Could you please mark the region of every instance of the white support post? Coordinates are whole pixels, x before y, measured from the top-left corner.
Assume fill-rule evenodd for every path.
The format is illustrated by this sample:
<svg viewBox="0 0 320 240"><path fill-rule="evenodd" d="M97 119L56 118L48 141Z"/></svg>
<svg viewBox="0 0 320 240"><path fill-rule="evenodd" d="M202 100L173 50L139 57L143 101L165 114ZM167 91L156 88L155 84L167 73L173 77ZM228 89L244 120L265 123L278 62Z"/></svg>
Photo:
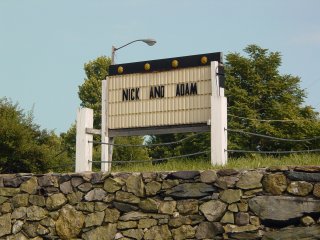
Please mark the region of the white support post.
<svg viewBox="0 0 320 240"><path fill-rule="evenodd" d="M227 130L226 132L227 126L227 99L224 95L224 88L220 87L219 78L217 74L218 64L220 64L217 61L211 62L211 73L212 85L211 108L211 165L217 165L224 166L227 162Z"/></svg>
<svg viewBox="0 0 320 240"><path fill-rule="evenodd" d="M92 170L92 148L93 144L89 142L93 140L93 135L91 134L87 134L86 132L86 128L93 128L93 110L88 108L80 108L82 109L78 109L77 113L76 136L76 161L75 172L79 172L90 171Z"/></svg>
<svg viewBox="0 0 320 240"><path fill-rule="evenodd" d="M114 143L113 138L109 137L108 128L108 98L107 94L108 84L108 77L107 79L102 81L102 116L101 121L102 119L101 126L101 141L107 143ZM101 167L101 171L111 171L111 166L112 156L113 146L111 145L102 144L101 147L101 162L102 160ZM104 162L108 162L109 163L104 163Z"/></svg>

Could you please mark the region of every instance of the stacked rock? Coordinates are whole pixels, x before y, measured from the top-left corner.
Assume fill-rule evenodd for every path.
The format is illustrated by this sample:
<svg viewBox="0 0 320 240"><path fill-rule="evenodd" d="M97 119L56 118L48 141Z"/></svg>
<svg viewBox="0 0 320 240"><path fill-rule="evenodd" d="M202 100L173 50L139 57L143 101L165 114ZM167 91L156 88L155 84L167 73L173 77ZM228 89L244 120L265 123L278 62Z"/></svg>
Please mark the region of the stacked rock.
<svg viewBox="0 0 320 240"><path fill-rule="evenodd" d="M320 215L320 167L315 166L301 167L282 167L264 169L246 170L225 169L217 170L137 173L119 173L87 172L81 173L36 175L32 174L8 174L0 175L0 239L111 239L147 239L296 239L313 239L320 235L320 227L318 219Z"/></svg>

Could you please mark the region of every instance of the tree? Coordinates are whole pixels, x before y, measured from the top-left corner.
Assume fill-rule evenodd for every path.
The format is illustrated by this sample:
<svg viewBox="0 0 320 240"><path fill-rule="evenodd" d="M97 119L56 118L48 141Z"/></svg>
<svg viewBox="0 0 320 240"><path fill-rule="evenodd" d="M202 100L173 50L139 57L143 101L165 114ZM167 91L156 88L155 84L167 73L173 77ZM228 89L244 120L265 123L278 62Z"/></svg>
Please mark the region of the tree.
<svg viewBox="0 0 320 240"><path fill-rule="evenodd" d="M239 129L244 131L267 135L275 136L280 138L297 139L308 138L316 135L320 135L320 124L317 118L318 114L311 106L303 106L304 100L306 96L305 92L299 87L300 78L292 75L281 75L278 70L281 65L281 56L279 52L271 52L256 45L249 45L244 50L248 56L242 56L238 53L231 53L226 56L225 73L226 71L226 94L228 98L228 129ZM228 139L230 148L237 149L257 150L264 151L291 150L291 149L298 150L319 146L319 141L303 142L271 141L257 136L229 133ZM266 121L264 120L283 120L285 121Z"/></svg>
<svg viewBox="0 0 320 240"><path fill-rule="evenodd" d="M101 91L102 87L101 85L101 81L106 79L111 62L110 58L104 57L106 56L101 56L94 60L84 64L84 69L86 76L83 84L79 86L78 95L81 101L81 106L93 109L94 113L94 127L100 130L101 126Z"/></svg>
<svg viewBox="0 0 320 240"><path fill-rule="evenodd" d="M317 112L310 106L303 106L304 100L306 96L305 92L299 87L300 78L292 75L281 75L278 70L281 65L281 56L279 52L271 52L256 45L249 45L244 50L247 56L243 56L238 53L231 53L226 55L225 71L226 77L226 95L228 98L228 128L243 131L291 139L302 139L320 135L320 124ZM270 151L291 150L298 150L316 148L320 148L320 141L298 142L273 141L256 136L239 134L234 132L228 132L228 149ZM158 147L150 153L152 157L168 156L193 152L208 150L210 145L210 138L209 134L203 134L177 145L169 147L165 146ZM153 136L150 142L155 143L176 141L188 135L185 134L171 134L163 136ZM263 121L268 119L283 120L285 121ZM233 154L234 157L240 154Z"/></svg>
<svg viewBox="0 0 320 240"><path fill-rule="evenodd" d="M201 152L208 151L210 144L210 135L207 133L181 133L177 134L172 134L154 135L149 137L148 143L151 144L167 143L172 142L176 142L178 143L168 145L150 146L149 149L149 154L152 160L165 158L191 154ZM187 157L191 159L203 158L207 158L209 155L205 153L202 154ZM165 160L156 162L155 163L167 162Z"/></svg>
<svg viewBox="0 0 320 240"><path fill-rule="evenodd" d="M149 149L149 155L153 160L155 159L159 159L176 156L180 153L179 152L177 148L176 150L177 145L175 144L171 144L173 145L160 146L162 145L156 146L151 146L147 149ZM158 136L153 135L149 137L147 143L150 144L159 144L163 143L174 142L179 139L177 134L164 134L162 135L156 135ZM158 162L154 162L156 163L167 162L165 161L160 161Z"/></svg>
<svg viewBox="0 0 320 240"><path fill-rule="evenodd" d="M67 161L66 155L62 150L62 145L59 138L52 132L45 130L40 130L39 126L33 123L33 117L32 112L26 113L19 108L18 104L15 104L3 97L0 101L0 172L3 173L26 172L31 172L35 173L40 172L55 171L59 171L65 163L71 163Z"/></svg>
<svg viewBox="0 0 320 240"><path fill-rule="evenodd" d="M105 79L108 75L109 69L111 62L110 58L104 57L106 56L101 56L96 59L85 64L84 68L86 76L84 83L80 86L78 94L81 101L81 106L90 108L94 110L94 127L100 129L101 127L101 81ZM139 147L127 147L115 146L113 153L113 160L117 161L140 160L145 160L149 159L147 149ZM115 144L143 144L144 140L143 136L133 136L129 137L119 137L115 138ZM100 146L95 146L94 151L93 157L96 161L100 159ZM101 137L96 137L98 141Z"/></svg>
<svg viewBox="0 0 320 240"><path fill-rule="evenodd" d="M73 159L75 162L76 144L76 124L72 124L68 131L60 134L61 143L63 146L64 150L67 154L69 159Z"/></svg>

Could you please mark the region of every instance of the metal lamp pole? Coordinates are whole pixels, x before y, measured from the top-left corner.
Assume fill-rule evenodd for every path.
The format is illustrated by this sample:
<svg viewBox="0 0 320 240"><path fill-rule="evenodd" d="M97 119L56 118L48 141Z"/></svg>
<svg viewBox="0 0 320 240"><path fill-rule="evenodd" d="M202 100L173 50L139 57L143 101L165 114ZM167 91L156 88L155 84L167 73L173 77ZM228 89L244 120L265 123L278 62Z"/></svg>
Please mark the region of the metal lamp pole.
<svg viewBox="0 0 320 240"><path fill-rule="evenodd" d="M101 133L101 141L108 143L111 143L111 145L101 145L101 171L109 171L111 170L111 166L113 147L112 145L114 141L113 137L109 137L108 131L107 120L108 115L107 112L108 101L106 88L107 89L108 80L107 79L102 81L102 112ZM114 46L112 46L111 57L111 64L114 65L115 63L115 59L114 61L116 51L129 45L135 42L141 41L151 46L155 44L157 40L151 39L139 39L130 42L122 46L117 48Z"/></svg>
<svg viewBox="0 0 320 240"><path fill-rule="evenodd" d="M114 46L112 46L111 55L111 63L112 65L115 64L114 57L115 59L115 52L120 49L125 47L135 42L136 42L140 41L145 43L149 45L149 46L153 46L156 42L156 40L152 39L138 39L133 41L132 41L122 46L117 48Z"/></svg>

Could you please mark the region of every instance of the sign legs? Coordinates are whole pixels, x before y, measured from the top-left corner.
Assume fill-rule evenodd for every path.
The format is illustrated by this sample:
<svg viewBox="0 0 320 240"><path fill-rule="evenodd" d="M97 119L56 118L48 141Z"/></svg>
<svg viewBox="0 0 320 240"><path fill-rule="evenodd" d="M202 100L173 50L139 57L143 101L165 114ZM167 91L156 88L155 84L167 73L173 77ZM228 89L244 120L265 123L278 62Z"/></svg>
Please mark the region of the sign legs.
<svg viewBox="0 0 320 240"><path fill-rule="evenodd" d="M83 109L78 109L77 113L76 138L76 161L75 172L79 172L90 171L92 170L92 145L93 135L91 134L87 134L86 132L86 128L93 128L93 110L88 108L81 108Z"/></svg>
<svg viewBox="0 0 320 240"><path fill-rule="evenodd" d="M223 81L219 81L224 79L224 73L218 72L223 70L223 66L216 61L211 62L211 79L212 85L211 108L211 164L223 166L227 163L227 99L224 95L224 86Z"/></svg>
<svg viewBox="0 0 320 240"><path fill-rule="evenodd" d="M211 96L211 101L211 156L211 165L217 165L224 166L227 162L227 130L226 132L227 126L227 99L224 97Z"/></svg>
<svg viewBox="0 0 320 240"><path fill-rule="evenodd" d="M111 171L111 165L113 148L114 138L110 137L109 138L108 127L108 117L107 119L108 113L108 98L107 94L108 84L108 77L107 80L103 80L102 83L102 109L101 136L101 142L104 142L108 144L102 144L101 147L101 162L102 160L101 167L101 171Z"/></svg>

